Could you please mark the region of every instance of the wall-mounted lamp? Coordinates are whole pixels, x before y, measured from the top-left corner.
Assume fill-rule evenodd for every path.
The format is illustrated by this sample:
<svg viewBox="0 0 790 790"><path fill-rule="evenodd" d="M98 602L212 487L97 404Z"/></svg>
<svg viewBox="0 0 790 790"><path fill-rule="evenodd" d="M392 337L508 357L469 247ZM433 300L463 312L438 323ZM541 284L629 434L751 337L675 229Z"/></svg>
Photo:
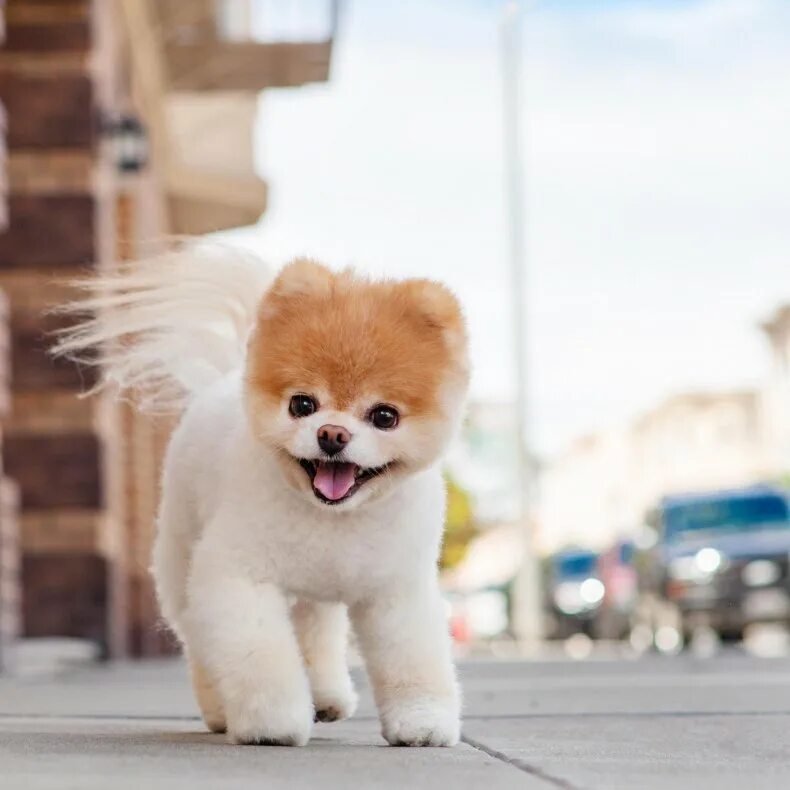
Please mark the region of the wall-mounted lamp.
<svg viewBox="0 0 790 790"><path fill-rule="evenodd" d="M140 172L148 164L148 137L144 126L137 116L131 115L123 115L116 118L106 119L103 125L104 134L112 141L112 154L118 172L126 174Z"/></svg>

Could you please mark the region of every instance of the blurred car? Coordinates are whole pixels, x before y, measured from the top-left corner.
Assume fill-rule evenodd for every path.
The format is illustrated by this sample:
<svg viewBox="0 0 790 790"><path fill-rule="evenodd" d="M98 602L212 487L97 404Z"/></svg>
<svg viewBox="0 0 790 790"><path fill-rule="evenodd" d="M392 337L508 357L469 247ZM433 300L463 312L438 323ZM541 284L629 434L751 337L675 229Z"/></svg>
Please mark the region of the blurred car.
<svg viewBox="0 0 790 790"><path fill-rule="evenodd" d="M790 625L790 575L788 571L788 558L790 554L790 508L784 490L768 486L756 486L751 488L665 497L655 512L658 541L651 551L652 561L644 570L648 591L651 586L661 602L671 604L677 615L678 626L687 641L697 627L712 627L724 640L742 639L745 626L759 622L778 622Z"/></svg>
<svg viewBox="0 0 790 790"><path fill-rule="evenodd" d="M580 632L593 637L595 617L603 602L605 594L604 584L599 577L598 564L598 554L589 550L575 549L558 552L550 559L546 588L549 619L548 636L554 638L564 638Z"/></svg>

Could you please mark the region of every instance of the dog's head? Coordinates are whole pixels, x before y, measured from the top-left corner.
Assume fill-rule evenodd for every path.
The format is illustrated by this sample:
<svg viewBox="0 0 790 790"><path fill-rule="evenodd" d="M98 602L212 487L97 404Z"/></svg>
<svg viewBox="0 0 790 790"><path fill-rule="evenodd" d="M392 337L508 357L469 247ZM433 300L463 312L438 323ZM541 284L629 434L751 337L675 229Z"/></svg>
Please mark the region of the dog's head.
<svg viewBox="0 0 790 790"><path fill-rule="evenodd" d="M318 505L345 511L382 496L405 477L433 464L443 452L459 421L467 388L468 370L464 320L457 300L444 286L429 280L371 281L347 271L336 274L313 261L297 260L284 268L263 299L248 349L245 389L246 406L255 435L275 450L288 483Z"/></svg>

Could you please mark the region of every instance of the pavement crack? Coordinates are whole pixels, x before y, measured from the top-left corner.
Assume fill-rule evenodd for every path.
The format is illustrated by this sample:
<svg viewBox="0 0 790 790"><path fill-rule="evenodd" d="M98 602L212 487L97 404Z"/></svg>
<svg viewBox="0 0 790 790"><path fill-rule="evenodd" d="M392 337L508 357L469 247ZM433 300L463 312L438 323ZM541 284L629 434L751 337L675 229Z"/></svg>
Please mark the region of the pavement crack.
<svg viewBox="0 0 790 790"><path fill-rule="evenodd" d="M575 785L560 777L554 776L537 767L517 758L512 757L488 746L482 742L462 734L461 741L475 749L482 752L495 759L505 763L519 770L543 781L553 786L567 790L583 790L579 786Z"/></svg>

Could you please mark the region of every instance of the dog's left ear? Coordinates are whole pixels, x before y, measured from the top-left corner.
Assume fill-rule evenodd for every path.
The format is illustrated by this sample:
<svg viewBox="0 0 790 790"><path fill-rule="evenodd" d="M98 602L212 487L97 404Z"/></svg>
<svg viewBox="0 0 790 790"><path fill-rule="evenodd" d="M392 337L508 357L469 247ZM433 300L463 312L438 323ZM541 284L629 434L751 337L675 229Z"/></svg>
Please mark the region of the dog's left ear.
<svg viewBox="0 0 790 790"><path fill-rule="evenodd" d="M465 334L465 329L463 312L457 299L450 289L438 282L428 279L411 279L403 282L403 286L409 297L418 308L422 317L430 326L448 332Z"/></svg>
<svg viewBox="0 0 790 790"><path fill-rule="evenodd" d="M405 280L402 284L412 308L416 310L420 320L427 329L439 331L448 351L462 375L468 377L469 365L467 336L464 315L459 301L450 289L438 282L428 279Z"/></svg>

